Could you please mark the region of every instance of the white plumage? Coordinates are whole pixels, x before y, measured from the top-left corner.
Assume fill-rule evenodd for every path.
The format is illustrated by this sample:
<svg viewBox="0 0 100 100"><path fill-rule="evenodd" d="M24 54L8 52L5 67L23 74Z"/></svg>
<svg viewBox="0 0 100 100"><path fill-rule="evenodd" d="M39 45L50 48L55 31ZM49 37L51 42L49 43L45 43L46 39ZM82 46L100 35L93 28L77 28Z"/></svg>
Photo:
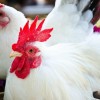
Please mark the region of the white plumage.
<svg viewBox="0 0 100 100"><path fill-rule="evenodd" d="M100 35L96 34L93 34L93 36L91 36L85 41L81 43L67 43L65 44L63 43L48 47L42 46L44 45L38 42L29 44L32 45L34 45L40 49L42 59L42 63L41 64L38 68L32 69L31 70L30 74L25 79L21 79L16 76L15 73L9 73L7 78L7 82L6 84L4 100L95 100L92 95L93 91L100 89Z"/></svg>
<svg viewBox="0 0 100 100"><path fill-rule="evenodd" d="M16 42L18 37L18 33L21 26L23 26L26 22L27 20L24 15L20 12L11 7L4 5L3 6L5 7L0 7L0 12L5 13L7 17L8 18L10 19L9 23L4 27L2 28L0 25L0 78L5 78L7 74L8 69L11 64L11 59L9 59L9 54L11 50L11 47L12 43ZM6 19L2 19L4 18L0 16L0 19L1 21L4 20L4 23Z"/></svg>
<svg viewBox="0 0 100 100"><path fill-rule="evenodd" d="M84 39L87 35L92 33L93 29L92 25L89 22L92 17L92 13L91 11L87 11L86 13L82 15L82 13L81 13L84 8L89 0L87 0L83 2L82 1L78 4L77 4L77 0L57 0L56 3L55 7L51 13L50 13L46 19L45 23L43 28L52 27L54 27L54 32L53 30L52 37L45 43L48 45L53 45L57 43L68 42L79 42L84 40ZM11 59L9 59L9 53L11 49L11 44L15 42L17 39L17 34L19 30L19 27L22 27L25 23L27 21L23 14L20 12L16 10L11 7L9 7L5 5L3 8L0 8L0 12L1 11L5 12L10 20L10 21L6 27L0 29L0 37L1 43L0 41L1 46L0 49L1 53L0 54L0 78L5 78L8 70L7 66L10 66L11 62ZM75 3L76 4L78 5L76 7Z"/></svg>
<svg viewBox="0 0 100 100"><path fill-rule="evenodd" d="M80 3L79 0L56 0L55 6L54 8L51 12L47 17L43 26L43 29L52 27L54 28L52 35L52 37L45 43L48 45L52 45L57 43L72 42L72 43L75 42L79 42L84 41L85 38L90 34L92 34L93 30L93 26L90 22L90 20L91 20L93 16L91 11L89 10L88 10L83 13L82 13L86 6L89 2L91 0L80 0Z"/></svg>

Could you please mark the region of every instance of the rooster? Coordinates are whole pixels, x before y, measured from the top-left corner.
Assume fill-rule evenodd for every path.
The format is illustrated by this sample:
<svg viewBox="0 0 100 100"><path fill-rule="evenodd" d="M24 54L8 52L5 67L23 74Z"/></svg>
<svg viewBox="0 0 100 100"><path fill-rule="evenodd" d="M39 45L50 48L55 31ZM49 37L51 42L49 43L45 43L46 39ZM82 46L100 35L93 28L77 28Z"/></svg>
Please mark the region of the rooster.
<svg viewBox="0 0 100 100"><path fill-rule="evenodd" d="M93 30L93 26L90 22L93 16L92 12L93 11L89 10L84 11L84 10L88 4L90 0L56 0L55 6L53 10L51 12L46 18L45 22L43 26L43 29L51 27L54 27L54 29L52 33L52 37L45 43L48 45L52 45L57 43L72 42L72 43L84 41L85 38L90 34L92 34Z"/></svg>
<svg viewBox="0 0 100 100"><path fill-rule="evenodd" d="M9 52L11 51L11 44L17 40L18 36L18 32L20 27L24 25L27 21L27 20L23 14L15 9L11 7L1 4L0 5L0 46L1 44L0 49L0 79L5 79L7 74L7 72L9 67L6 67L11 65L11 59L9 59L8 54L9 56Z"/></svg>
<svg viewBox="0 0 100 100"><path fill-rule="evenodd" d="M16 44L15 42L12 46L13 51L10 55L10 57L15 57L15 58L8 73L6 85L5 89L4 100L95 100L92 95L93 91L100 89L100 35L98 34L94 34L87 38L84 42L80 43L61 43L51 46L45 46L44 42L48 40L49 39L51 35L50 34L54 28L50 28L42 30L42 27L44 20L36 27L37 20L37 16L29 28L29 23L28 21L24 27L25 28L20 28L20 30L18 40Z"/></svg>

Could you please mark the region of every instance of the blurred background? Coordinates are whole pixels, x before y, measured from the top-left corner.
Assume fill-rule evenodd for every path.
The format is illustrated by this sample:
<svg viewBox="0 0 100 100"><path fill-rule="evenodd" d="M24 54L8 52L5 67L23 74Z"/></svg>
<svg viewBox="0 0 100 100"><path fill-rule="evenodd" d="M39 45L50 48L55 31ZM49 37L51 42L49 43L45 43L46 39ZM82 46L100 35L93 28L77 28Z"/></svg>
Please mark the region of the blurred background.
<svg viewBox="0 0 100 100"><path fill-rule="evenodd" d="M47 14L50 13L50 12L53 8L55 4L55 0L0 0L0 3L2 3L13 7L17 9L18 10L22 11L25 15L27 18L31 18L32 19L37 15L39 15L40 18L46 17ZM92 11L93 9L94 15L94 19L93 17L92 23L95 24L100 18L100 0L91 0L91 2L88 6Z"/></svg>
<svg viewBox="0 0 100 100"><path fill-rule="evenodd" d="M39 15L39 17L45 17L53 8L55 4L55 0L0 0L0 3L2 3L13 7L17 9L18 10L22 11L24 13L26 17L34 19L33 18L36 16L34 15Z"/></svg>

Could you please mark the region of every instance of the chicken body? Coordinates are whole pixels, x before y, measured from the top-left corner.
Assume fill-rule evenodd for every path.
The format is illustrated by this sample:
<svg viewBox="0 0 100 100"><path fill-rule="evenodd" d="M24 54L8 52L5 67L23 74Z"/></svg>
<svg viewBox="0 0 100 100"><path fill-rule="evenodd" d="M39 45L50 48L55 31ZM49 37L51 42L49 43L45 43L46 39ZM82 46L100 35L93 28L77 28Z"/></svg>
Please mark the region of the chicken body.
<svg viewBox="0 0 100 100"><path fill-rule="evenodd" d="M90 20L91 20L93 16L91 11L90 10L86 10L83 14L83 11L88 3L89 3L90 0L56 0L55 6L53 10L51 12L47 17L43 26L43 29L53 27L54 29L52 35L52 37L45 43L48 45L53 45L57 43L63 43L67 42L71 43L70 42L74 43L76 42L80 42L84 41L85 38L90 34L92 34L93 30L93 26L90 22Z"/></svg>
<svg viewBox="0 0 100 100"><path fill-rule="evenodd" d="M7 67L11 65L11 61L13 60L9 59L9 54L11 50L11 46L13 42L17 41L18 35L19 30L21 26L23 26L26 22L27 20L24 15L20 12L11 7L4 5L2 6L4 7L0 7L0 15L1 13L0 18L0 23L4 23L8 20L9 20L7 24L4 25L6 26L4 26L0 24L0 46L1 44L0 49L0 79L5 79L7 74L7 72L9 68L10 67ZM2 15L4 14L5 16ZM1 3L0 5L2 5Z"/></svg>
<svg viewBox="0 0 100 100"><path fill-rule="evenodd" d="M39 42L31 43L28 45L35 46L40 49L40 54L42 61L41 60L41 65L36 68L30 69L30 74L24 79L19 78L14 74L16 73L9 73L7 78L7 82L6 84L4 100L95 100L92 95L93 91L100 89L100 35L96 34L93 34L93 36L91 36L85 41L81 43L63 43L48 47L42 46L44 45Z"/></svg>

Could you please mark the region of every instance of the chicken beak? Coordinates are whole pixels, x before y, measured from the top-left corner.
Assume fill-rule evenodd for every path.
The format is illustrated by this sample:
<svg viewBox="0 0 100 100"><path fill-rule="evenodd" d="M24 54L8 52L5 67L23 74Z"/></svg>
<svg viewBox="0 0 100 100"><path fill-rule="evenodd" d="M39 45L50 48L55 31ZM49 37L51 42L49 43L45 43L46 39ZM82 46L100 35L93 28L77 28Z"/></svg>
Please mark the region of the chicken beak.
<svg viewBox="0 0 100 100"><path fill-rule="evenodd" d="M23 55L21 53L14 51L13 50L10 54L10 58L15 57L21 57Z"/></svg>

